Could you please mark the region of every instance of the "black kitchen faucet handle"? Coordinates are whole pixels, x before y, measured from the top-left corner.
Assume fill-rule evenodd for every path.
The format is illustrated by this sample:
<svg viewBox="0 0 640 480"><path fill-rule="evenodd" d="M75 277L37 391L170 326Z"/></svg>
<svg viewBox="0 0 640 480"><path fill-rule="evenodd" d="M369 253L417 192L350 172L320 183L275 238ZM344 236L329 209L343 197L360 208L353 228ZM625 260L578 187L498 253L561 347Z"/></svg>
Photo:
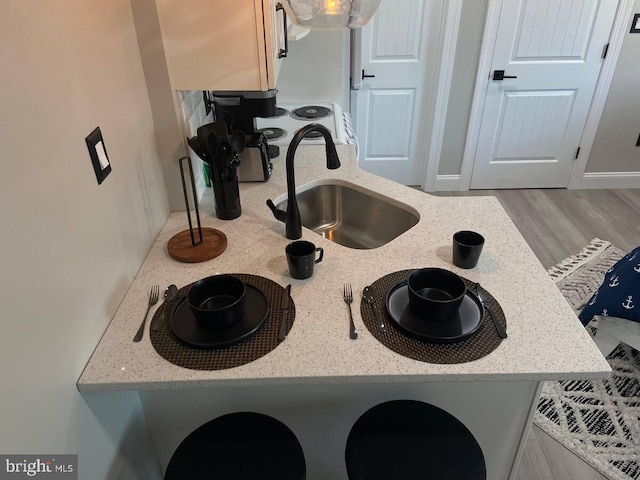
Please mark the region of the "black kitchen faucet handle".
<svg viewBox="0 0 640 480"><path fill-rule="evenodd" d="M267 206L269 207L273 214L276 219L282 222L285 222L286 218L286 211L277 208L271 199L268 199L266 202Z"/></svg>

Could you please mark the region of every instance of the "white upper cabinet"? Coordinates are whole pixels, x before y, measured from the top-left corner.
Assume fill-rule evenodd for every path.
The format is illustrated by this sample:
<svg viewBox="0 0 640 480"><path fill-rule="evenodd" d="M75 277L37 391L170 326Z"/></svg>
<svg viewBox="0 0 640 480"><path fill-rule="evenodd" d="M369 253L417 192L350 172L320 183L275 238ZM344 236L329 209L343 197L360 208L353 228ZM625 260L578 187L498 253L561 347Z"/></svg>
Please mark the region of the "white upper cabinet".
<svg viewBox="0 0 640 480"><path fill-rule="evenodd" d="M204 0L156 0L163 45L172 87L177 90L258 90L263 91L275 88L285 43L284 11L278 9L276 0L240 0L226 1Z"/></svg>

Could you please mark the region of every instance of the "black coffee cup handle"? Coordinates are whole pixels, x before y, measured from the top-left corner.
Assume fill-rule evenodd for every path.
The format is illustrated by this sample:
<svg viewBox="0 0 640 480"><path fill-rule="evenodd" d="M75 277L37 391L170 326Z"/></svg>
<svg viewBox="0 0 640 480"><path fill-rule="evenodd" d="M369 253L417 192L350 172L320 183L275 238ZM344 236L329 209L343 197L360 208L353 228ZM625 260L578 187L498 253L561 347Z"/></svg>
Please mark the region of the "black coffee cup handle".
<svg viewBox="0 0 640 480"><path fill-rule="evenodd" d="M315 249L315 252L320 252L320 256L313 262L316 263L316 264L321 262L323 258L323 248L321 247L319 247Z"/></svg>

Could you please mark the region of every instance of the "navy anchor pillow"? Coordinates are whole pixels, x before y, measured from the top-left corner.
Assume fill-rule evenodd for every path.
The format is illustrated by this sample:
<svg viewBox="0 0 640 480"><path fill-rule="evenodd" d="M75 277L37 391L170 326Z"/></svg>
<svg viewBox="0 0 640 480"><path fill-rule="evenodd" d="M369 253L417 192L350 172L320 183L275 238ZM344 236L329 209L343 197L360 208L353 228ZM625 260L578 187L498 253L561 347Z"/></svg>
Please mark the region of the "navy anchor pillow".
<svg viewBox="0 0 640 480"><path fill-rule="evenodd" d="M640 247L637 247L611 267L605 275L603 283L587 303L579 315L581 322L585 325L596 315L612 316L640 322Z"/></svg>

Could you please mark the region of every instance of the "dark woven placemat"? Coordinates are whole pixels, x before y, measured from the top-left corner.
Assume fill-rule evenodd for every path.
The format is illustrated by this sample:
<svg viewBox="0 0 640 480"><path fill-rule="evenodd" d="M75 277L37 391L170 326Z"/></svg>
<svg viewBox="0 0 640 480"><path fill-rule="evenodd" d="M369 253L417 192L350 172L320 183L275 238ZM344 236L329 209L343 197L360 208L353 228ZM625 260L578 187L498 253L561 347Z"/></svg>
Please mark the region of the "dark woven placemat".
<svg viewBox="0 0 640 480"><path fill-rule="evenodd" d="M186 368L197 370L218 370L236 367L249 363L267 354L278 346L278 332L282 318L282 312L281 308L284 288L272 280L260 276L233 273L233 275L260 290L267 299L269 307L268 317L262 326L254 335L239 343L225 348L208 350L196 348L185 344L174 334L169 324L170 314L173 308L187 293L192 283L180 289L178 296L173 302L164 302L155 313L150 326L150 336L151 342L158 354L171 363ZM288 308L288 332L292 329L295 317L295 305L291 298Z"/></svg>
<svg viewBox="0 0 640 480"><path fill-rule="evenodd" d="M386 307L386 298L388 293L396 284L407 279L414 270L405 270L389 274L375 281L372 285L375 295L375 303L378 310L386 316L387 326L386 332L380 332L377 328L377 324L371 306L362 300L360 308L362 318L369 332L382 344L393 351L408 358L430 363L445 364L453 364L469 362L486 356L498 347L502 340L497 334L494 326L489 316L485 314L485 320L479 330L470 337L459 342L447 344L433 344L409 336L399 329L388 315ZM492 309L495 317L506 329L506 320L503 310L495 299L489 294L489 305ZM472 290L474 283L463 278L468 288Z"/></svg>

